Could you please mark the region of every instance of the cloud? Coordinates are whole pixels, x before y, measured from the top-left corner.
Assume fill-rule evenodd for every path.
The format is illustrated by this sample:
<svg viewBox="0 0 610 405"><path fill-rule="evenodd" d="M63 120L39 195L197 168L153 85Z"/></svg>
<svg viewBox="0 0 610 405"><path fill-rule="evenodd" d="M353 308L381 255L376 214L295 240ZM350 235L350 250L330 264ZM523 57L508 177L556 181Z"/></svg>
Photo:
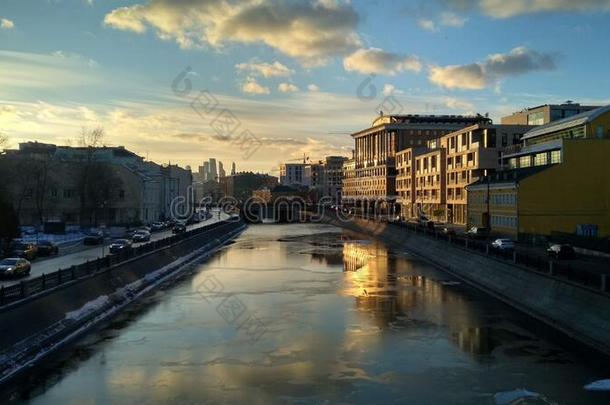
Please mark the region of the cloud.
<svg viewBox="0 0 610 405"><path fill-rule="evenodd" d="M440 25L449 27L458 28L462 28L468 19L457 14L450 12L442 12L440 20Z"/></svg>
<svg viewBox="0 0 610 405"><path fill-rule="evenodd" d="M465 114L473 114L476 109L474 105L471 102L450 97L445 97L445 106L450 109L455 110L461 110Z"/></svg>
<svg viewBox="0 0 610 405"><path fill-rule="evenodd" d="M505 54L495 54L488 56L484 62L471 63L466 65L432 66L429 73L429 80L439 86L451 89L457 88L462 89L479 90L495 84L503 78L520 75L536 71L550 71L556 69L558 54L541 53L524 47L518 47Z"/></svg>
<svg viewBox="0 0 610 405"><path fill-rule="evenodd" d="M422 17L417 20L418 26L423 29L429 31L438 31L440 27L446 27L459 28L463 27L468 18L466 18L452 12L444 12L440 14L437 22L429 18Z"/></svg>
<svg viewBox="0 0 610 405"><path fill-rule="evenodd" d="M287 77L291 76L294 72L294 70L290 69L277 61L271 64L269 63L258 63L254 62L246 63L242 63L235 65L236 69L243 72L244 71L249 73L253 75L261 75L266 78L273 77Z"/></svg>
<svg viewBox="0 0 610 405"><path fill-rule="evenodd" d="M433 31L437 30L436 24L433 20L425 18L421 18L417 20L417 22L418 26L424 30Z"/></svg>
<svg viewBox="0 0 610 405"><path fill-rule="evenodd" d="M175 41L183 48L209 46L220 49L224 44L232 42L246 44L264 44L300 61L306 66L325 64L329 57L347 54L361 45L360 38L355 31L359 18L349 1L326 1L306 0L287 2L276 0L249 0L237 2L229 0L150 0L145 3L115 9L106 15L104 21L106 26L121 30L143 33L150 25L161 39Z"/></svg>
<svg viewBox="0 0 610 405"><path fill-rule="evenodd" d="M58 58L65 59L70 59L86 63L90 68L98 67L99 63L93 59L85 57L77 53L69 52L59 50L52 53L51 55Z"/></svg>
<svg viewBox="0 0 610 405"><path fill-rule="evenodd" d="M258 83L254 78L251 77L250 76L242 86L242 90L244 93L251 94L270 94L270 90L269 88Z"/></svg>
<svg viewBox="0 0 610 405"><path fill-rule="evenodd" d="M289 83L280 83L278 87L278 89L280 92L287 93L291 93L299 91L299 89L296 85Z"/></svg>
<svg viewBox="0 0 610 405"><path fill-rule="evenodd" d="M315 84L309 84L307 87L310 92L317 92L321 89Z"/></svg>
<svg viewBox="0 0 610 405"><path fill-rule="evenodd" d="M360 49L343 59L343 63L345 70L366 74L375 74L394 75L408 70L418 72L421 70L421 63L416 56L404 56L384 51L378 48L370 48L366 49Z"/></svg>
<svg viewBox="0 0 610 405"><path fill-rule="evenodd" d="M394 85L385 83L383 88L382 93L384 96L396 95L399 94L403 94L404 92L400 90L396 89L396 88Z"/></svg>
<svg viewBox="0 0 610 405"><path fill-rule="evenodd" d="M0 29L2 29L9 30L14 28L15 26L15 25L13 21L8 19L3 18L1 19L0 20Z"/></svg>
<svg viewBox="0 0 610 405"><path fill-rule="evenodd" d="M468 10L475 9L486 15L494 18L501 19L528 14L548 12L586 12L599 11L606 12L610 10L610 0L513 0L509 1L499 0L443 0L449 5L460 10Z"/></svg>

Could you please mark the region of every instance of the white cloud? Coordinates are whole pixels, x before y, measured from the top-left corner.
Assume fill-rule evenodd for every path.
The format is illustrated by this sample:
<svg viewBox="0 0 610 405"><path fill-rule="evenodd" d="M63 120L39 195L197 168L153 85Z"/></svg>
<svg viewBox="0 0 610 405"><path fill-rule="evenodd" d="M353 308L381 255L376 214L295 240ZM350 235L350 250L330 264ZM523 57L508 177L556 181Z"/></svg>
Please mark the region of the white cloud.
<svg viewBox="0 0 610 405"><path fill-rule="evenodd" d="M433 20L425 18L421 18L417 20L417 22L418 26L423 29L429 31L436 31L437 29L435 22Z"/></svg>
<svg viewBox="0 0 610 405"><path fill-rule="evenodd" d="M308 87L307 87L310 92L317 92L321 89L315 84L309 84Z"/></svg>
<svg viewBox="0 0 610 405"><path fill-rule="evenodd" d="M287 77L291 76L295 71L291 69L277 61L273 63L258 63L254 62L246 63L242 63L235 65L236 69L239 71L244 71L254 75L261 75L266 78L273 77Z"/></svg>
<svg viewBox="0 0 610 405"><path fill-rule="evenodd" d="M13 21L8 19L3 18L1 19L0 20L0 29L2 29L9 30L14 28L15 26L15 25Z"/></svg>
<svg viewBox="0 0 610 405"><path fill-rule="evenodd" d="M444 0L456 9L462 10L477 9L482 13L491 17L501 19L527 14L547 12L586 12L599 11L606 12L610 10L610 0L513 0L509 1L501 0Z"/></svg>
<svg viewBox="0 0 610 405"><path fill-rule="evenodd" d="M396 87L394 85L385 83L382 92L382 94L385 96L396 95L405 93L403 91L396 89Z"/></svg>
<svg viewBox="0 0 610 405"><path fill-rule="evenodd" d="M440 25L446 26L448 27L459 28L463 27L467 20L468 19L457 14L450 12L442 12L440 20Z"/></svg>
<svg viewBox="0 0 610 405"><path fill-rule="evenodd" d="M278 89L280 92L287 93L291 93L299 91L299 89L296 85L289 83L280 83L278 87Z"/></svg>
<svg viewBox="0 0 610 405"><path fill-rule="evenodd" d="M408 70L409 71L419 72L421 69L421 63L416 56L404 56L384 51L378 48L370 48L366 49L360 49L343 59L343 64L346 71L353 71L365 74L375 74L394 75Z"/></svg>
<svg viewBox="0 0 610 405"><path fill-rule="evenodd" d="M241 88L244 93L251 94L270 94L270 90L269 88L258 83L254 78L250 77L246 80L246 82L242 84L242 88Z"/></svg>
<svg viewBox="0 0 610 405"><path fill-rule="evenodd" d="M147 26L152 27L161 39L175 41L183 48L210 46L218 48L229 42L248 44L264 44L299 60L306 65L311 66L325 63L330 56L345 55L360 45L361 40L355 31L359 18L349 1L326 1L306 0L295 2L285 2L277 0L248 0L237 2L229 0L212 1L208 0L150 0L145 3L115 9L105 16L104 23L113 28L141 33L146 31Z"/></svg>
<svg viewBox="0 0 610 405"><path fill-rule="evenodd" d="M441 27L462 28L468 19L452 12L442 12L437 18L437 22L433 19L424 17L419 18L417 21L418 26L423 29L429 31L434 32L439 31Z"/></svg>
<svg viewBox="0 0 610 405"><path fill-rule="evenodd" d="M505 54L493 54L487 57L485 61L465 65L431 66L429 74L429 80L439 86L451 89L457 88L461 89L478 90L496 84L500 80L507 77L520 75L536 71L549 71L555 69L558 55L554 54L541 53L524 47L518 47Z"/></svg>

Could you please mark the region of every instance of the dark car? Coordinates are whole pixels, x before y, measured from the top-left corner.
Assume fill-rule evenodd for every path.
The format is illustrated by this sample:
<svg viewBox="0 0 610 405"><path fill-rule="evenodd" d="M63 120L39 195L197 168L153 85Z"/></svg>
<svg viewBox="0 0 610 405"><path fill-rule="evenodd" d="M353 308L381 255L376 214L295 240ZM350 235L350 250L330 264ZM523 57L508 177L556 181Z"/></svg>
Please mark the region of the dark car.
<svg viewBox="0 0 610 405"><path fill-rule="evenodd" d="M25 258L23 259L31 260L35 259L37 255L37 249L35 245L30 243L20 242L13 242L9 249L10 253L9 257Z"/></svg>
<svg viewBox="0 0 610 405"><path fill-rule="evenodd" d="M104 237L103 233L99 232L93 232L95 233L90 233L86 235L83 241L84 245L99 245L104 243Z"/></svg>
<svg viewBox="0 0 610 405"><path fill-rule="evenodd" d="M59 251L58 246L53 243L50 241L45 240L43 241L39 241L37 244L37 254L40 256L45 256L58 255Z"/></svg>
<svg viewBox="0 0 610 405"><path fill-rule="evenodd" d="M137 230L132 236L131 238L133 242L146 242L150 241L151 237L151 233L145 230Z"/></svg>
<svg viewBox="0 0 610 405"><path fill-rule="evenodd" d="M132 245L131 241L127 239L118 239L114 241L109 245L109 252L112 254L116 254L130 249Z"/></svg>
<svg viewBox="0 0 610 405"><path fill-rule="evenodd" d="M25 259L21 258L7 258L0 261L0 276L5 277L11 277L26 276L30 274L31 270L31 265L29 261Z"/></svg>
<svg viewBox="0 0 610 405"><path fill-rule="evenodd" d="M171 231L175 234L181 234L185 232L186 232L187 229L185 224L181 223L176 223Z"/></svg>
<svg viewBox="0 0 610 405"><path fill-rule="evenodd" d="M156 232L161 231L166 228L166 224L162 222L155 222L151 224L151 230L152 232Z"/></svg>
<svg viewBox="0 0 610 405"><path fill-rule="evenodd" d="M485 239L489 237L490 232L489 228L479 227L472 227L466 232L466 236L470 238L477 239Z"/></svg>
<svg viewBox="0 0 610 405"><path fill-rule="evenodd" d="M575 252L572 246L565 244L551 244L547 250L548 255L557 259L571 259L575 257Z"/></svg>

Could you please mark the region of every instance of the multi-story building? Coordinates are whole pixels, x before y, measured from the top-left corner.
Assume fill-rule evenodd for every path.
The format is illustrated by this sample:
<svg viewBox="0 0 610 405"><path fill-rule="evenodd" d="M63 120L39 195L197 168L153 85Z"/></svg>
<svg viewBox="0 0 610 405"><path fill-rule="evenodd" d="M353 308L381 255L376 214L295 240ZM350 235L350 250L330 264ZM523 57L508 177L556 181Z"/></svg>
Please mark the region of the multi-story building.
<svg viewBox="0 0 610 405"><path fill-rule="evenodd" d="M270 175L250 172L241 172L234 175L224 177L221 181L221 190L225 196L233 197L244 202L252 196L252 191L266 188L271 189L275 187L278 183L278 178Z"/></svg>
<svg viewBox="0 0 610 405"><path fill-rule="evenodd" d="M606 237L610 235L610 183L607 178L610 168L610 105L535 128L526 133L520 146L502 154L501 161L503 170L478 181L468 187L469 196L468 221L474 225L489 226L497 232L521 239L530 240L540 237L547 238L556 233L577 234L589 236Z"/></svg>
<svg viewBox="0 0 610 405"><path fill-rule="evenodd" d="M393 210L396 199L396 174L395 157L398 152L409 147L425 146L427 141L438 138L459 129L479 123L488 123L492 120L482 116L430 115L382 115L375 120L370 128L351 134L355 141L355 175L351 185L353 193L343 194L343 201L344 205L352 204L367 210L373 209L373 205L380 206L382 210Z"/></svg>
<svg viewBox="0 0 610 405"><path fill-rule="evenodd" d="M501 123L508 125L544 125L554 121L566 118L588 111L598 108L600 106L585 106L569 101L565 102L567 103L556 105L558 104L547 104L529 108L523 110L501 118Z"/></svg>
<svg viewBox="0 0 610 405"><path fill-rule="evenodd" d="M347 160L347 158L342 156L329 156L325 158L324 167L324 179L322 192L324 197L329 197L332 203L336 204L341 201L341 194L343 179L343 165Z"/></svg>
<svg viewBox="0 0 610 405"><path fill-rule="evenodd" d="M218 174L216 160L215 158L209 158L209 171L208 180L218 180Z"/></svg>
<svg viewBox="0 0 610 405"><path fill-rule="evenodd" d="M396 189L398 197L396 202L400 205L400 213L403 218L417 218L420 214L416 208L416 191L415 156L416 156L429 149L425 147L416 147L414 148L408 148L401 151L396 154Z"/></svg>
<svg viewBox="0 0 610 405"><path fill-rule="evenodd" d="M50 220L83 225L104 223L113 224L149 223L170 216L168 199L184 198L186 210L190 209L192 201L189 197L192 180L190 171L173 166L166 168L151 162L121 147L74 147L28 142L20 144L18 150L9 150L1 157L4 174L15 173L14 177L6 180L12 203L19 215L21 225L38 225Z"/></svg>
<svg viewBox="0 0 610 405"><path fill-rule="evenodd" d="M225 177L226 174L224 168L223 163L220 161L218 161L218 174L219 178L221 178Z"/></svg>
<svg viewBox="0 0 610 405"><path fill-rule="evenodd" d="M440 139L439 146L446 149L446 206L446 218L447 222L464 225L467 223L467 185L477 181L481 177L492 173L499 168L498 157L502 148L518 144L523 135L532 127L521 125L498 125L487 124L473 126L448 134Z"/></svg>
<svg viewBox="0 0 610 405"><path fill-rule="evenodd" d="M305 163L284 163L280 165L280 184L290 186L296 186L300 187L304 186L308 186L305 174L305 167L308 165Z"/></svg>
<svg viewBox="0 0 610 405"><path fill-rule="evenodd" d="M467 221L467 185L478 180L481 176L490 174L499 167L498 156L503 147L517 143L531 126L509 125L477 124L459 130L427 142L426 147L409 148L397 153L397 188L403 216L409 218L426 217L464 225Z"/></svg>
<svg viewBox="0 0 610 405"><path fill-rule="evenodd" d="M355 165L355 160L353 157L344 161L342 165L342 176L341 197L341 201L346 203L349 202L354 202L360 194L360 192L357 188L356 174Z"/></svg>

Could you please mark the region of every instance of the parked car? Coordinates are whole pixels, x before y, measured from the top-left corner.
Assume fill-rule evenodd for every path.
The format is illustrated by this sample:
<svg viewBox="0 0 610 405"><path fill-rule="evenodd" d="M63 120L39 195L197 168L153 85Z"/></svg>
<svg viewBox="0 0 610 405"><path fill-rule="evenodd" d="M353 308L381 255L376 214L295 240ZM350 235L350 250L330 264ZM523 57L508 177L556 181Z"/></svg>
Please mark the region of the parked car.
<svg viewBox="0 0 610 405"><path fill-rule="evenodd" d="M503 251L507 251L514 250L515 246L514 242L512 240L503 238L500 238L495 240L491 243L491 247L494 249Z"/></svg>
<svg viewBox="0 0 610 405"><path fill-rule="evenodd" d="M13 242L9 249L10 254L8 255L11 257L23 258L29 260L34 260L37 256L37 249L36 245L30 243L22 242Z"/></svg>
<svg viewBox="0 0 610 405"><path fill-rule="evenodd" d="M478 239L485 239L489 237L489 232L490 234L489 228L477 227L472 227L466 232L466 236L471 238Z"/></svg>
<svg viewBox="0 0 610 405"><path fill-rule="evenodd" d="M45 256L58 255L59 251L58 246L50 241L46 240L42 240L44 241L39 241L36 246L37 248L37 254L40 256Z"/></svg>
<svg viewBox="0 0 610 405"><path fill-rule="evenodd" d="M453 228L443 227L441 231L444 234L450 236L456 236L456 233L454 229Z"/></svg>
<svg viewBox="0 0 610 405"><path fill-rule="evenodd" d="M83 240L83 244L86 245L99 245L104 243L104 236L102 232L93 232L86 235Z"/></svg>
<svg viewBox="0 0 610 405"><path fill-rule="evenodd" d="M116 254L130 249L132 245L131 241L127 239L118 239L114 241L109 245L109 252L112 254Z"/></svg>
<svg viewBox="0 0 610 405"><path fill-rule="evenodd" d="M161 222L155 222L151 224L151 230L152 232L156 232L164 230L167 227L165 223Z"/></svg>
<svg viewBox="0 0 610 405"><path fill-rule="evenodd" d="M151 237L151 233L145 230L137 230L132 236L132 238L131 238L133 242L146 242L150 241Z"/></svg>
<svg viewBox="0 0 610 405"><path fill-rule="evenodd" d="M173 228L172 231L174 234L180 234L186 232L187 229L185 224L181 223L176 223Z"/></svg>
<svg viewBox="0 0 610 405"><path fill-rule="evenodd" d="M21 258L7 258L0 261L0 276L5 277L11 277L26 276L30 274L31 270L31 265L29 261L25 259Z"/></svg>
<svg viewBox="0 0 610 405"><path fill-rule="evenodd" d="M548 255L557 259L570 259L575 257L575 252L572 246L565 244L551 244L547 250Z"/></svg>

